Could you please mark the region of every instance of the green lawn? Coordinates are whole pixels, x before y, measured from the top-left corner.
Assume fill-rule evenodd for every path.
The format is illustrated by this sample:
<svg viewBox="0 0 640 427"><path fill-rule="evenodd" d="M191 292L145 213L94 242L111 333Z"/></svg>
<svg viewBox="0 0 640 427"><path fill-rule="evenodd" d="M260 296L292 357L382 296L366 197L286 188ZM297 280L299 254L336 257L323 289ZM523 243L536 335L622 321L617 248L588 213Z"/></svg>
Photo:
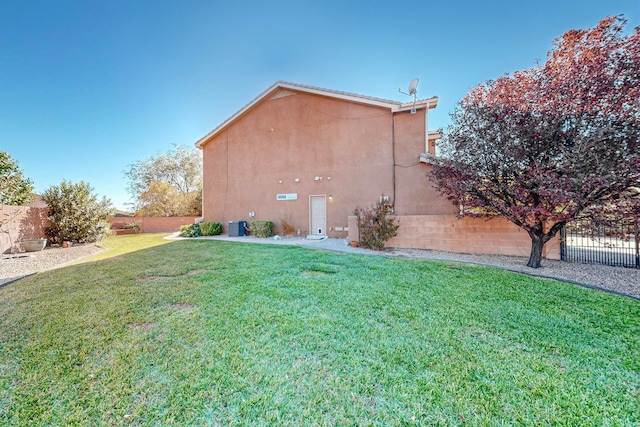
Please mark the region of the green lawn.
<svg viewBox="0 0 640 427"><path fill-rule="evenodd" d="M640 424L640 301L566 284L473 265L324 252L298 247L241 244L203 240L166 243L157 234L110 238L100 259L36 275L0 289L0 425L196 425L200 426L269 425L487 425L580 425L631 426Z"/></svg>

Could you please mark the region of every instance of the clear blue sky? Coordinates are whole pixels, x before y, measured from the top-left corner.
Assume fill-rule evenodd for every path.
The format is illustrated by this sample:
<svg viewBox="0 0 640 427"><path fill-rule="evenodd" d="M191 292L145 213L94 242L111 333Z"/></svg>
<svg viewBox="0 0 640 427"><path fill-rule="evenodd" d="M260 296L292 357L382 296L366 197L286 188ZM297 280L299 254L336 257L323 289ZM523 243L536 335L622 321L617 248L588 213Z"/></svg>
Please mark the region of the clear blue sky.
<svg viewBox="0 0 640 427"><path fill-rule="evenodd" d="M407 102L409 98L397 92L414 77L420 78L418 97L439 96L440 104L430 117L430 128L446 127L456 102L474 85L543 62L553 40L571 28L589 28L608 15L624 14L629 21L628 30L640 25L640 0L436 1L262 1L65 0L5 1L0 2L0 148L17 160L25 175L34 180L37 193L64 180L89 182L99 196L108 196L117 208L126 208L129 197L123 172L132 162L169 150L173 144L191 145L275 82L281 80Z"/></svg>

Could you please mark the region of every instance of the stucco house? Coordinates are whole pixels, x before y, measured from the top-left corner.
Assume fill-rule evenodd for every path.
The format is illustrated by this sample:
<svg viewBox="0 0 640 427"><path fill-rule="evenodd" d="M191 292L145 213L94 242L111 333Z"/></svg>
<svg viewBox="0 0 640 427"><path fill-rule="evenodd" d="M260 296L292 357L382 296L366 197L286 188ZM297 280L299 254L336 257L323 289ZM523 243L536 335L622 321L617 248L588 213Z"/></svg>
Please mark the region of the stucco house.
<svg viewBox="0 0 640 427"><path fill-rule="evenodd" d="M429 110L437 107L438 97L408 102L401 102L280 81L274 84L194 144L203 151L203 217L205 221L221 222L226 228L229 221L269 220L276 224L276 233L282 233L280 223L283 218L303 235L357 239L357 228L353 216L354 208L371 206L381 197L389 198L400 223L399 236L389 241L389 246L428 248L459 251L487 253L487 249L469 247L469 233L486 231L485 236L503 233L499 238L503 245L518 228L503 221L489 225L485 220L459 219L456 208L434 189L427 177L431 166L427 163L429 155L435 155L435 142L442 136L428 127ZM503 248L496 246L488 252L528 254L530 241L527 235L519 234L520 243Z"/></svg>
<svg viewBox="0 0 640 427"><path fill-rule="evenodd" d="M404 103L284 82L277 82L195 144L203 150L203 219L221 221L257 219L274 221L277 226L282 218L290 218L293 226L308 234L346 237L347 220L356 207L367 207L384 195L393 203L398 214L452 213L452 206L436 194L426 178L428 166L420 161L420 154L434 148L434 141L439 135L428 131L428 110L437 106L438 98L417 101L412 115L413 102Z"/></svg>

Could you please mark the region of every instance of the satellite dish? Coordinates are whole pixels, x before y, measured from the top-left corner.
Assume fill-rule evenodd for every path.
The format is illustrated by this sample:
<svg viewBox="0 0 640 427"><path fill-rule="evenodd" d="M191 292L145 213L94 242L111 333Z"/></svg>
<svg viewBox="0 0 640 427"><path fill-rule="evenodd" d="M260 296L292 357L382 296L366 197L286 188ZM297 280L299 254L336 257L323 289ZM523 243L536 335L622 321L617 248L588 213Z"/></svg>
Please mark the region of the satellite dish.
<svg viewBox="0 0 640 427"><path fill-rule="evenodd" d="M419 81L419 79L417 78L413 78L409 85L409 90L408 88L409 95L413 95L415 96L417 92L417 88Z"/></svg>
<svg viewBox="0 0 640 427"><path fill-rule="evenodd" d="M399 92L404 94L406 95L413 96L413 107L410 112L411 114L415 114L416 110L415 106L417 97L417 87L419 82L419 78L415 78L413 79L412 79L409 85L408 92L410 93L406 93L399 89Z"/></svg>

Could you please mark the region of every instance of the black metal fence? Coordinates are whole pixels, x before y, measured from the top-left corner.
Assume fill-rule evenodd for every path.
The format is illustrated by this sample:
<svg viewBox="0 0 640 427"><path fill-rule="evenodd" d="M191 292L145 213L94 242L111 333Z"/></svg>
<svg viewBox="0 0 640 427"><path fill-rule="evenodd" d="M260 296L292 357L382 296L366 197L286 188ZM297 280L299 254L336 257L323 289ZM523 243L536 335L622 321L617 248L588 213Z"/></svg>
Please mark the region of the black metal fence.
<svg viewBox="0 0 640 427"><path fill-rule="evenodd" d="M588 219L575 220L568 224L561 232L561 256L562 260L571 262L599 264L640 268L640 221L639 217L610 220L596 221Z"/></svg>

